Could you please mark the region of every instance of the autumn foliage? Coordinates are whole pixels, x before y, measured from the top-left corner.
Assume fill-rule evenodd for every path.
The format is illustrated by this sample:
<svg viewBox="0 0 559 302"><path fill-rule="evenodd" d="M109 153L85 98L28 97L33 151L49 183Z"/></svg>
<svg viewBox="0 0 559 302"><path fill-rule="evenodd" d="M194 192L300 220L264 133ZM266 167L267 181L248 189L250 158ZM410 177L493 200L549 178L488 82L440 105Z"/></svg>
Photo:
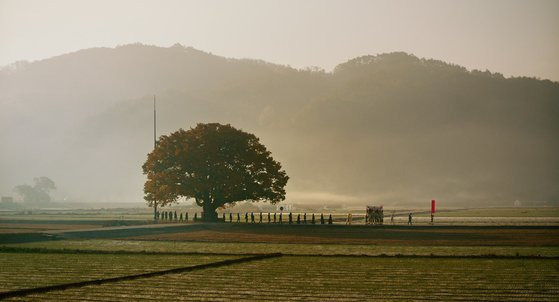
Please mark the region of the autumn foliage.
<svg viewBox="0 0 559 302"><path fill-rule="evenodd" d="M272 158L270 153L255 135L241 131L229 125L222 125L217 123L201 124L187 131L181 129L169 135L161 136L157 143L157 147L151 152L143 166L143 172L148 176L144 188L145 198L149 206L155 207L168 205L183 197L194 199L204 210L203 220L217 220L217 215L215 210L219 207L241 201L268 201L275 203L285 199L285 186L289 178L279 163Z"/></svg>

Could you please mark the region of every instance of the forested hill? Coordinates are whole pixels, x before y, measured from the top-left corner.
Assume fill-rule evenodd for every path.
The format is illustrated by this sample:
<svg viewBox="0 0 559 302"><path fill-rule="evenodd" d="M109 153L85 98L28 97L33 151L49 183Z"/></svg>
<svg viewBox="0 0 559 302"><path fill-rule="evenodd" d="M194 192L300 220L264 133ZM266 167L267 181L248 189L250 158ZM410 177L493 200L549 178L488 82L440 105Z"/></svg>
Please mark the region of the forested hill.
<svg viewBox="0 0 559 302"><path fill-rule="evenodd" d="M153 145L152 124L153 94L157 94L159 134L211 121L231 124L256 134L284 166L291 178L288 187L288 202L302 202L411 204L435 198L454 205L510 205L514 200L559 202L559 83L531 78L506 78L497 73L474 71L436 60L421 59L403 52L359 57L339 65L331 73L315 69L301 70L254 60L225 58L178 45L167 48L134 44L115 48L88 49L36 62L11 66L0 71L0 137L3 145L0 163L0 195L11 195L11 188L43 174L55 180L65 195L73 199L108 201L141 200L143 179L140 167Z"/></svg>

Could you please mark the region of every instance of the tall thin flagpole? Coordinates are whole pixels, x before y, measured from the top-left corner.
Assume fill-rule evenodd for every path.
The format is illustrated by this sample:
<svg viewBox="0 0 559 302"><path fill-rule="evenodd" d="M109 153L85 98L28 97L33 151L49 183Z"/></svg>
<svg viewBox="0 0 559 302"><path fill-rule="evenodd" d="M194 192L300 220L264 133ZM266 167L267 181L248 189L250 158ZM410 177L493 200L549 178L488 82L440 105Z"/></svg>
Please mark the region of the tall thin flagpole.
<svg viewBox="0 0 559 302"><path fill-rule="evenodd" d="M156 96L154 95L153 103L154 107L153 110L154 108L154 151L155 149L157 144L156 135ZM157 214L157 200L155 200L154 203L154 220L156 220L158 219Z"/></svg>
<svg viewBox="0 0 559 302"><path fill-rule="evenodd" d="M154 103L154 149L156 146L156 97L154 94L154 101L153 99Z"/></svg>

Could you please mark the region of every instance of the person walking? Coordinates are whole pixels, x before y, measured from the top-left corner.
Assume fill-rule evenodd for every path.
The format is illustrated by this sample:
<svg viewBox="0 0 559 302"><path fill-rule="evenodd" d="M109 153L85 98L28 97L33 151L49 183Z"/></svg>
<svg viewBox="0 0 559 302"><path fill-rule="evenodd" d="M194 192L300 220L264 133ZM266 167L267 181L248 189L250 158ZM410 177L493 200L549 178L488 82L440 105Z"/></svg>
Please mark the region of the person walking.
<svg viewBox="0 0 559 302"><path fill-rule="evenodd" d="M251 223L255 223L255 219L254 214L255 213L251 212Z"/></svg>
<svg viewBox="0 0 559 302"><path fill-rule="evenodd" d="M352 214L350 213L349 212L347 217L346 224L347 225L351 225L352 223Z"/></svg>
<svg viewBox="0 0 559 302"><path fill-rule="evenodd" d="M408 218L408 225L412 225L412 214L410 211Z"/></svg>
<svg viewBox="0 0 559 302"><path fill-rule="evenodd" d="M259 215L259 223L262 223L262 212L260 212Z"/></svg>

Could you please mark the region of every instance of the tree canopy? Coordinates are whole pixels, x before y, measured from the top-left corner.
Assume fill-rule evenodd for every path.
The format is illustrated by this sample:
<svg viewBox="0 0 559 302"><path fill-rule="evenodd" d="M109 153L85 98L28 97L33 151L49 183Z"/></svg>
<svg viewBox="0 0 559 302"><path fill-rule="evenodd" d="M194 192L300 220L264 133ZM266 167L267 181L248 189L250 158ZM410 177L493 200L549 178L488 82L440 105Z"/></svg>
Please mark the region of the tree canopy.
<svg viewBox="0 0 559 302"><path fill-rule="evenodd" d="M30 204L37 204L50 202L51 198L49 192L56 189L55 183L47 177L41 176L43 177L34 178L34 184L33 186L26 184L16 186L14 189L15 192L23 197L24 202Z"/></svg>
<svg viewBox="0 0 559 302"><path fill-rule="evenodd" d="M150 153L142 168L147 177L144 187L145 198L149 206L155 207L168 205L183 197L195 199L197 205L203 207L205 220L213 220L217 218L216 209L224 205L246 200L255 201L269 201L273 204L285 199L285 187L289 178L279 163L272 158L271 154L255 135L241 131L231 126L217 123L201 124L187 131L181 129L169 135L164 135L159 138L156 148Z"/></svg>

